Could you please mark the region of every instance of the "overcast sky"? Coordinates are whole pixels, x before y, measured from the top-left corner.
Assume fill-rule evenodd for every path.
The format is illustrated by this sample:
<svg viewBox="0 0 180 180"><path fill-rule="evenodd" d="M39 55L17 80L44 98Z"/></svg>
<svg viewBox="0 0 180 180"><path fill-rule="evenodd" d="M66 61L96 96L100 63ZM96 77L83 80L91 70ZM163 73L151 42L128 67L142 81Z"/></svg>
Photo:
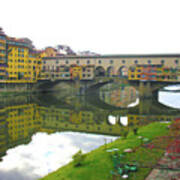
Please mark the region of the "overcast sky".
<svg viewBox="0 0 180 180"><path fill-rule="evenodd" d="M58 44L63 44L71 46L73 50L77 51L88 50L104 54L120 54L143 53L180 53L180 25L179 21L180 15L180 0L1 0L0 23L7 35L18 37L28 37L33 40L34 43L37 48L43 48L46 46L54 46Z"/></svg>

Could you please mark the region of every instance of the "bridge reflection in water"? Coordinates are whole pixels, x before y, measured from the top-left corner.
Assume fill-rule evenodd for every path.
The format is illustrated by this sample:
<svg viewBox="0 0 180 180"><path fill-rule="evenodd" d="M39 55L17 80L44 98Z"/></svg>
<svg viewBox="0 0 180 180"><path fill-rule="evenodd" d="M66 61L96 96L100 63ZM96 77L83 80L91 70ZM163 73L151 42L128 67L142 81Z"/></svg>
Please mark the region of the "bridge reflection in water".
<svg viewBox="0 0 180 180"><path fill-rule="evenodd" d="M136 91L130 87L114 86L109 85L104 87L95 93L93 91L93 96L90 94L86 96L73 97L69 96L57 98L59 97L54 94L50 94L30 96L5 97L0 99L1 108L0 111L0 154L1 158L5 155L7 150L18 145L29 143L33 134L37 132L45 132L50 133L66 131L72 131L119 136L123 136L126 137L130 131L134 131L134 133L138 133L138 129L139 127L150 123L154 121L170 121L180 116L180 111L161 104L155 99L139 99L139 103L133 107L127 105L137 102L138 96ZM112 91L114 93L108 93ZM123 122L125 119L126 123ZM115 88L119 87L119 89Z"/></svg>

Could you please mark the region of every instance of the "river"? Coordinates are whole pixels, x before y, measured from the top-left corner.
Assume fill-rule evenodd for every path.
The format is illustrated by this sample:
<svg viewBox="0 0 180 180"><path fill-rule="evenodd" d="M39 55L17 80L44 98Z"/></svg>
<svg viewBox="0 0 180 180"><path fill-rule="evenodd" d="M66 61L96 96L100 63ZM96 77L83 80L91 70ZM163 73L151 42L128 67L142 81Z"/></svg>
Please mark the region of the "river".
<svg viewBox="0 0 180 180"><path fill-rule="evenodd" d="M155 121L171 121L180 116L180 100L180 93L159 92L158 99L140 99L136 90L132 87L128 85L116 84L108 84L86 96L76 96L59 93L40 94L25 96L9 96L0 98L0 140L0 180L35 180L46 175L71 161L73 155L80 149L85 153L90 151L106 143L113 141L117 138L122 137L126 137L130 131L138 132L138 128Z"/></svg>

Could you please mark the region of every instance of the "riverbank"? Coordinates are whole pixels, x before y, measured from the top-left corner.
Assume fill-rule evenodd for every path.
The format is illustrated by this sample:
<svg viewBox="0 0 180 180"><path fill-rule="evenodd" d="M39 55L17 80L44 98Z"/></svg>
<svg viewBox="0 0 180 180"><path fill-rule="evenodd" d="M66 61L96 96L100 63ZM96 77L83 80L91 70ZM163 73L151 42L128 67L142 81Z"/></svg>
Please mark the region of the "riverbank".
<svg viewBox="0 0 180 180"><path fill-rule="evenodd" d="M138 131L138 135L135 135L131 132L125 140L120 138L113 142L102 146L97 149L90 152L86 154L86 158L84 161L82 166L78 167L73 167L73 161L54 172L41 179L42 180L60 180L58 179L65 180L111 180L113 175L109 172L115 169L113 167L113 162L111 158L110 153L106 151L107 149L118 148L121 154L125 149L130 148L136 150L127 155L126 159L131 161L132 159L140 163L147 164L149 163L153 165L163 156L164 150L162 149L155 150L149 149L145 149L142 145L142 139L138 138L141 136L147 138L152 141L156 138L162 136L167 135L169 131L167 127L168 123L161 123L155 122L157 123L152 123L144 127L141 127ZM138 171L130 174L130 177L133 177L133 180L144 180L150 172L152 168L139 168Z"/></svg>

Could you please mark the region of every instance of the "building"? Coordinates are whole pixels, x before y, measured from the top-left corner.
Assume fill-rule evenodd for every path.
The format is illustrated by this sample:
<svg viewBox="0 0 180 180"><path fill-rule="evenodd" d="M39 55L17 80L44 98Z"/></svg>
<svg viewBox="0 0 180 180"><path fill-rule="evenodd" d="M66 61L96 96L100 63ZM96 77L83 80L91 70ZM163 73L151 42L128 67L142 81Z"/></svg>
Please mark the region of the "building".
<svg viewBox="0 0 180 180"><path fill-rule="evenodd" d="M133 66L137 66L138 69L140 65L142 65L148 67L152 66L154 69L156 65L158 67L157 68L161 66L166 69L169 68L172 70L179 69L180 65L180 54L161 54L153 55L149 54L151 55L104 55L98 56L100 55L94 56L70 56L68 55L64 56L48 57L44 57L42 61L42 65L44 70L49 71L54 70L58 67L62 67L64 66L68 68L69 68L75 65L84 67L89 66L93 66L94 68L93 73L94 71L94 77L121 77L128 78L130 73L129 69ZM177 78L176 81L180 81L180 79ZM170 81L173 77L173 74L170 79Z"/></svg>
<svg viewBox="0 0 180 180"><path fill-rule="evenodd" d="M7 48L8 56L7 54L8 59L8 63L7 72L8 76L6 82L7 83L32 83L36 82L41 69L41 59L40 55L41 53L35 50L30 49L27 43L26 44L23 40L14 38L7 38Z"/></svg>
<svg viewBox="0 0 180 180"><path fill-rule="evenodd" d="M39 80L90 80L94 79L94 66L89 64L87 65L70 64L70 66L66 61L66 63L62 65L60 60L53 59L49 58L43 58L42 63L42 70L40 74Z"/></svg>
<svg viewBox="0 0 180 180"><path fill-rule="evenodd" d="M129 68L128 77L129 80L152 81L157 81L164 82L162 81L169 82L175 82L180 80L180 71L179 67L175 68L166 67L162 65L137 65Z"/></svg>
<svg viewBox="0 0 180 180"><path fill-rule="evenodd" d="M55 48L51 47L46 47L44 51L45 53L45 57L56 57L57 53L57 50Z"/></svg>
<svg viewBox="0 0 180 180"><path fill-rule="evenodd" d="M33 83L37 82L38 77L41 70L41 53L43 52L38 51L35 49L33 49L32 41L31 41L27 38L18 39L16 38L9 37L3 33L2 29L0 29L0 83Z"/></svg>
<svg viewBox="0 0 180 180"><path fill-rule="evenodd" d="M1 27L0 29L0 81L7 79L6 78L6 70L7 66L6 51L6 36Z"/></svg>

